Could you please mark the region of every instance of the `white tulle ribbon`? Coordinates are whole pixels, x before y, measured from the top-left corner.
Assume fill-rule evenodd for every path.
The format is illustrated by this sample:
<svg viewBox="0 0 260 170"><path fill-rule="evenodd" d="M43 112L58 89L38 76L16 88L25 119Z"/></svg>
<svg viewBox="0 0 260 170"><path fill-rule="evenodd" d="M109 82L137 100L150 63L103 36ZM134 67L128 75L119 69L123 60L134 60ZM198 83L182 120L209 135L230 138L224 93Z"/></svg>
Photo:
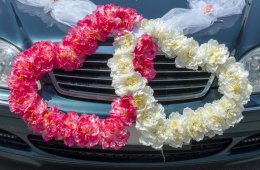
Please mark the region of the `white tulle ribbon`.
<svg viewBox="0 0 260 170"><path fill-rule="evenodd" d="M97 7L94 3L88 0L17 0L21 3L30 6L43 8L43 9L45 13L49 13L53 17L52 18L61 23L69 26L73 26L76 25L77 21L82 19L96 9ZM31 12L34 13L33 9Z"/></svg>
<svg viewBox="0 0 260 170"><path fill-rule="evenodd" d="M245 6L245 0L188 0L190 9L180 8L173 8L160 19L164 20L169 30L173 30L177 28L183 30L184 34L192 34L199 31L209 27L219 18L224 17L233 16L231 15L241 14ZM77 21L81 19L86 15L92 13L97 7L94 3L89 0L17 0L22 3L30 6L39 7L43 8L45 13L50 12L51 16L57 21L63 24L70 26L76 25ZM34 10L31 10L31 14L35 12Z"/></svg>
<svg viewBox="0 0 260 170"><path fill-rule="evenodd" d="M168 29L172 30L178 28L182 30L183 30L184 34L192 34L199 31L209 27L219 18L226 17L234 15L241 14L245 6L245 0L188 0L190 9L179 8L175 8L166 13L162 18L162 20L164 20L166 24Z"/></svg>

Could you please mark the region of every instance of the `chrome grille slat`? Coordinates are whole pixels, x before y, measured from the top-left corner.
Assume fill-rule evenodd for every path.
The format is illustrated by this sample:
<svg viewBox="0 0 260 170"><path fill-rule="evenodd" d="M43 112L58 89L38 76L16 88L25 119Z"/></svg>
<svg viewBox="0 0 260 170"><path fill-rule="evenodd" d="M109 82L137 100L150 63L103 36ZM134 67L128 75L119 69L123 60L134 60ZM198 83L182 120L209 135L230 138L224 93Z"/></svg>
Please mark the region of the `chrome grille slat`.
<svg viewBox="0 0 260 170"><path fill-rule="evenodd" d="M78 68L80 69L75 69L75 71L82 71L95 72L110 72L110 70L106 69L90 69Z"/></svg>
<svg viewBox="0 0 260 170"><path fill-rule="evenodd" d="M72 75L56 73L54 75L57 77L71 78L76 79L93 80L111 81L112 81L112 78L110 77L94 77L82 76ZM179 78L177 79L173 78L167 79L169 78L165 79L156 79L150 81L152 82L170 82L187 81L208 81L209 78L207 77L198 77L200 78L194 77L196 78Z"/></svg>
<svg viewBox="0 0 260 170"><path fill-rule="evenodd" d="M177 78L173 79L175 78L167 79L155 79L150 82L160 82L171 81L169 82L175 81L173 82L182 81L191 81L204 80L208 81L209 78L207 77L203 77L199 78L181 78L175 79Z"/></svg>
<svg viewBox="0 0 260 170"><path fill-rule="evenodd" d="M62 82L58 81L59 84L69 86L80 87L90 88L107 89L113 90L115 89L111 86L105 85L98 85L97 87L97 84L77 84L65 82ZM153 90L165 90L166 87L169 90L185 89L196 88L202 88L205 86L203 85L193 85L188 87L182 86L169 86L165 87L167 86L157 87L153 88Z"/></svg>
<svg viewBox="0 0 260 170"><path fill-rule="evenodd" d="M63 74L65 75L59 74L55 74L56 77L60 77L71 78L77 79L92 80L97 80L108 81L112 81L112 78L108 77L102 77L104 78L100 77L102 78L96 77L85 77L79 76L67 75Z"/></svg>
<svg viewBox="0 0 260 170"><path fill-rule="evenodd" d="M88 56L82 67L71 72L67 72L60 70L54 70L50 75L52 81L55 87L58 92L64 95L76 97L80 98L102 100L111 101L115 96L114 90L112 86L112 80L110 76L110 70L107 65L107 60L112 57L112 55L103 53L99 49L98 53L91 56ZM158 55L155 60L154 63L157 74L156 78L148 83L154 90L156 99L160 101L170 101L195 98L201 97L206 94L215 76L201 70L190 70L183 68L177 68L174 63L174 59L168 59L161 55ZM109 47L105 47L106 50Z"/></svg>
<svg viewBox="0 0 260 170"><path fill-rule="evenodd" d="M107 61L93 60L87 60L83 62L86 63L90 63L105 64L106 66L107 62ZM162 62L164 61L160 62L154 62L154 65L175 65L175 63L171 62L170 63L166 62Z"/></svg>
<svg viewBox="0 0 260 170"><path fill-rule="evenodd" d="M152 88L155 90L165 90L166 87L168 91L169 90L173 90L186 89L190 89L194 88L192 89L198 88L202 88L205 86L201 85L193 85L195 86L186 87L182 87L178 86L180 87L175 86L177 87L172 86L171 88L171 86L165 87L160 87Z"/></svg>
<svg viewBox="0 0 260 170"><path fill-rule="evenodd" d="M157 72L156 70L157 74L164 73L168 73L166 74L171 73L205 73L207 72L201 71L185 70L175 70L177 71L173 70L175 71L162 70L158 70ZM110 70L109 69L99 68L95 69L91 68L92 69L87 68L89 69L83 68L78 68L80 69L75 69L75 71L82 71L97 72L109 72L110 74Z"/></svg>
<svg viewBox="0 0 260 170"><path fill-rule="evenodd" d="M91 88L106 89L114 90L111 86L103 85L95 86L95 84L90 85L92 84L78 84L68 83L62 82L58 82L59 84L69 86L80 87Z"/></svg>

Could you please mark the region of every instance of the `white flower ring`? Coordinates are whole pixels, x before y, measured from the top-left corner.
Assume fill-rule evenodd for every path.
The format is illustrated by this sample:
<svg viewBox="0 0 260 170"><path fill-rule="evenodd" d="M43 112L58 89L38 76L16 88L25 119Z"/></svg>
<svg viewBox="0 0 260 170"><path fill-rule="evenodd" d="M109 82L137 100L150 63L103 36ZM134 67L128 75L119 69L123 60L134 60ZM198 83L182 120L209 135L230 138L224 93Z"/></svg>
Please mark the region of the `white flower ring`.
<svg viewBox="0 0 260 170"><path fill-rule="evenodd" d="M162 105L157 102L153 95L153 91L151 87L147 86L147 80L134 70L133 61L133 50L138 38L131 33L125 35L120 37L115 40L115 52L114 57L109 60L108 65L111 69L112 85L115 89L116 94L119 96L131 95L133 98L133 102L137 110L137 115L136 126L137 130L141 132L141 136L139 140L143 145L151 146L156 149L161 149L164 144L177 148L185 144L189 144L191 140L201 141L205 136L212 137L217 134L219 135L223 134L223 131L239 122L243 118L242 113L244 109L243 105L248 102L252 91L252 87L249 83L248 78L248 72L244 69L243 64L236 62L234 57L229 57L229 53L227 48L224 44L220 44L215 40L210 40L206 43L199 45L193 38L189 38L183 35L181 31L169 31L162 20L145 20L144 18L139 28L144 32L152 36L158 45L160 50L169 58L175 58L176 67L183 67L196 70L200 67L204 70L210 73L215 74L218 79L219 91L224 96L220 99L207 104L195 110L189 108L185 108L182 114L173 111L167 119Z"/></svg>

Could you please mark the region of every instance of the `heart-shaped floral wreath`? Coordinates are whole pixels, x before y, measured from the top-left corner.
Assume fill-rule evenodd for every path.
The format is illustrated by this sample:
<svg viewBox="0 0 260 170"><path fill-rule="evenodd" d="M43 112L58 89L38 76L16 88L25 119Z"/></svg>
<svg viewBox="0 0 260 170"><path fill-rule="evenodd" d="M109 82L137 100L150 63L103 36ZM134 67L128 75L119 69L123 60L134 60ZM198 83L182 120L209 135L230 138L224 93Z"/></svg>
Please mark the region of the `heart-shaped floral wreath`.
<svg viewBox="0 0 260 170"><path fill-rule="evenodd" d="M68 35L63 38L62 43L41 42L35 43L32 47L17 55L8 83L11 91L9 98L10 110L20 115L33 131L41 134L46 141L54 138L58 140L63 140L66 145L71 146L76 145L80 147L92 147L99 144L104 148L111 148L118 149L127 144L129 133L126 128L136 121L136 127L142 134L139 142L160 149L165 143L175 147L179 147L190 142L191 139L202 140L205 135L211 137L222 132L242 119L243 105L248 102L252 89L247 79L248 75L241 63L237 63L233 57L228 58L229 54L226 47L213 40L199 46L195 40L185 37L180 31L168 31L162 20L143 20L134 9L120 7L110 4L103 6L99 6L94 12L78 22L76 27L71 28ZM116 36L114 44L115 50L114 57L108 60L108 65L111 69L112 85L115 89L116 94L121 97L113 100L109 118L102 119L95 115L83 114L79 115L73 111L63 114L54 106L48 108L48 104L38 95L36 82L46 73L50 72L55 68L71 71L81 66L86 56L94 53L97 47L97 40L105 41L107 36L112 34ZM155 77L156 73L153 66L153 60L159 48L170 58L175 58L176 66L192 69L201 68L211 73L215 73L219 79L219 92L225 95L219 100L198 109L194 111L188 108L184 109L184 115L175 112L167 119L162 105L157 103L153 95L153 91L146 83ZM140 30L138 34L130 32L135 27Z"/></svg>

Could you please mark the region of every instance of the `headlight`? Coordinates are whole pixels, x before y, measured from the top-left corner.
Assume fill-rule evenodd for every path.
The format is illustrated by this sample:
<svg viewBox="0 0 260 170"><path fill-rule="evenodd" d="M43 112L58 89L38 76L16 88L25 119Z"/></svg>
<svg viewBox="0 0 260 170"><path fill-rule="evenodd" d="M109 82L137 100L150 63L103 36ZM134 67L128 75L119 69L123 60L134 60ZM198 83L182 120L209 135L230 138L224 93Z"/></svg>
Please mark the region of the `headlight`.
<svg viewBox="0 0 260 170"><path fill-rule="evenodd" d="M7 82L8 76L9 76L11 72L11 69L14 59L15 55L20 52L16 47L11 44L6 42L2 40L0 40L0 87L8 88Z"/></svg>
<svg viewBox="0 0 260 170"><path fill-rule="evenodd" d="M246 54L241 60L241 62L245 65L245 69L249 71L249 80L251 84L253 87L253 92L260 92L260 48L255 48Z"/></svg>

